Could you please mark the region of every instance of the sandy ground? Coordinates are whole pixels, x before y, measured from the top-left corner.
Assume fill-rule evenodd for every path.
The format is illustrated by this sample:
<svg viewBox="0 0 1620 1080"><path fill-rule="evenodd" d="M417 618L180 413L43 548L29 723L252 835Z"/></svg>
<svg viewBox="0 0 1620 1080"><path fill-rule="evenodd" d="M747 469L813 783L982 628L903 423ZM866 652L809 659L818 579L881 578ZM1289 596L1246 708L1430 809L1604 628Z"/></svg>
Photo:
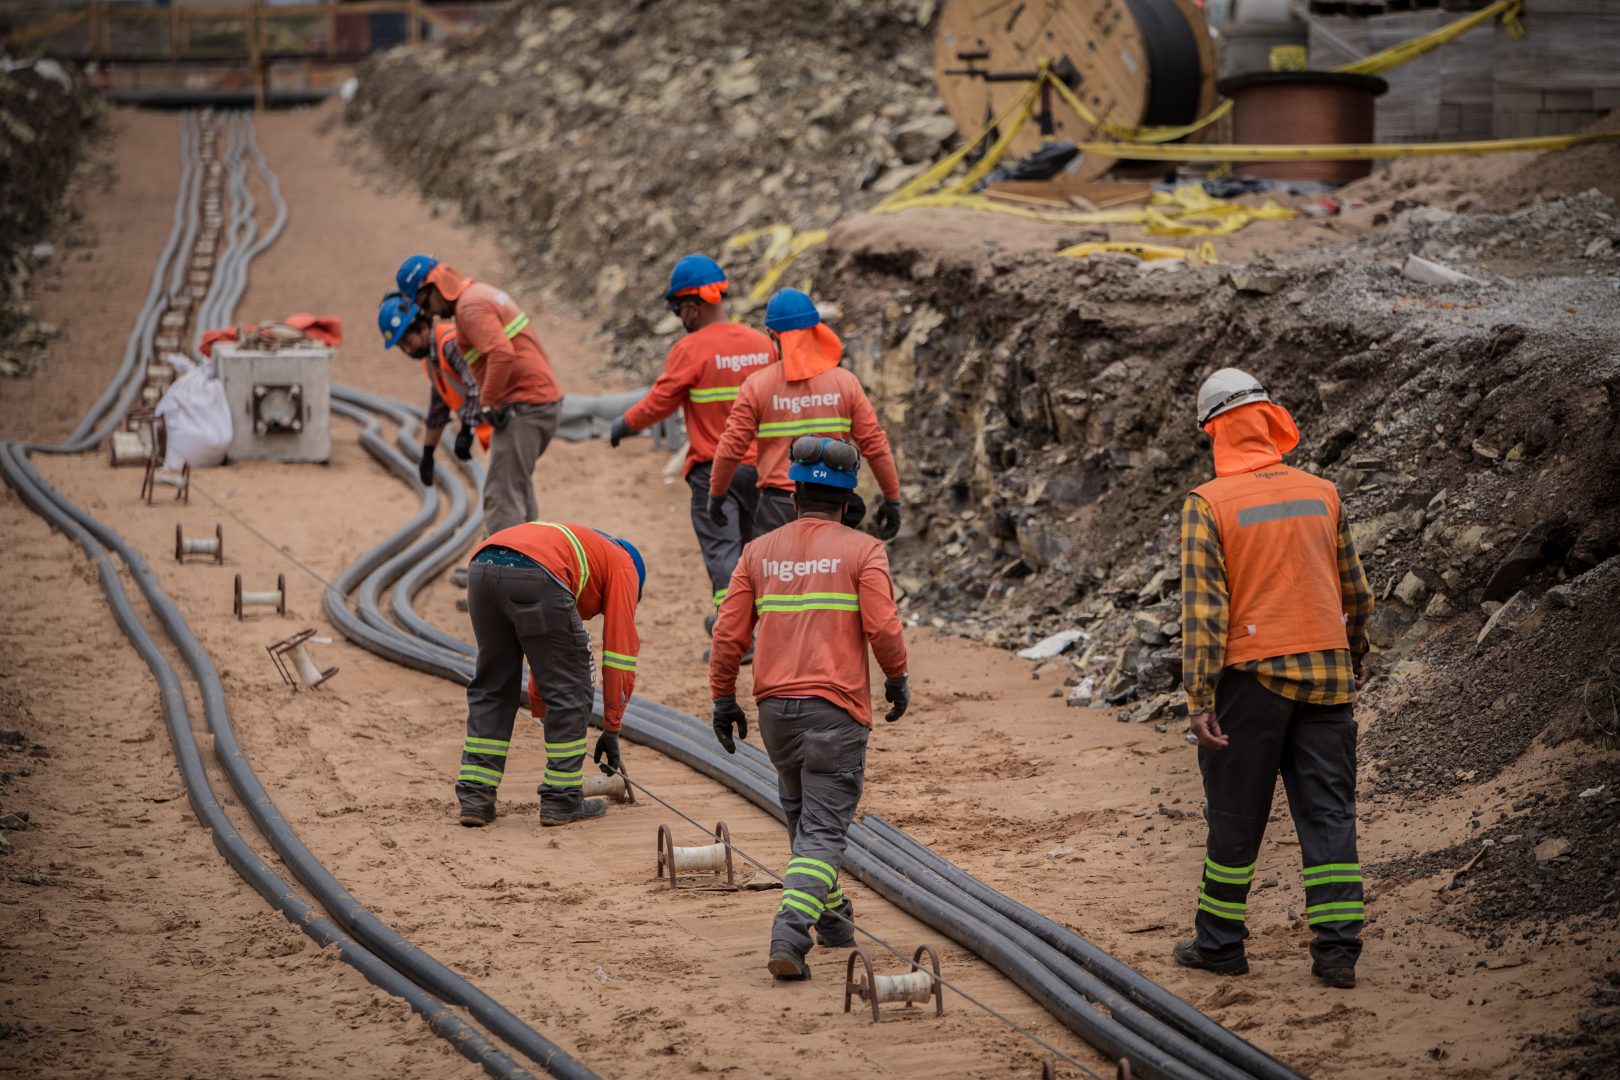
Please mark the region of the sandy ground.
<svg viewBox="0 0 1620 1080"><path fill-rule="evenodd" d="M614 807L605 822L542 833L535 820L541 736L519 727L498 822L480 833L454 827L451 782L464 729L460 688L385 663L339 640L318 652L342 671L321 693L295 695L281 686L261 647L320 619L319 585L222 514L223 507L330 577L412 512L415 495L364 456L343 421L327 468L245 463L200 475L190 507L138 504L139 476L94 456L45 462L51 479L145 550L222 670L243 745L289 820L361 901L608 1076L794 1076L828 1069L885 1076L1038 1076L1031 1044L955 997L944 1018L844 1016L832 959L820 957L812 984L775 987L761 968L775 894L671 894L653 879L654 832L668 820L683 843L698 837L658 806ZM47 749L6 751L0 810L28 809L34 821L0 869L0 1069L23 1076L316 1076L344 1063L364 1075L477 1075L417 1020L275 916L224 865L185 808L149 677L117 633L82 557L5 492L0 521L20 584L0 610L0 723ZM1293 830L1279 820L1260 857L1249 978L1223 981L1174 969L1167 949L1189 930L1202 846L1195 759L1180 737L1114 721L1112 710L1067 710L1025 661L925 630L911 636L916 701L904 722L875 731L865 803L1000 888L1074 927L1308 1074L1327 1076L1504 1076L1526 1068L1517 1048L1528 1034L1564 1027L1590 983L1584 971L1620 945L1614 932L1576 946L1489 954L1432 924L1441 904L1430 881L1375 895L1359 989L1322 990L1309 976ZM405 196L385 195L347 168L315 112L263 117L258 134L293 208L288 234L256 264L240 316L253 321L304 309L341 315L350 334L333 376L408 399L423 392L416 366L376 345L374 306L400 256L421 248L497 281L504 271L495 248ZM63 290L41 295L41 315L68 328L45 380L8 386L0 411L7 434L61 435L113 369L173 203L174 118L118 113L115 185L86 193L86 214L100 242L63 266ZM685 486L664 482L661 456L642 443L613 452L605 444L555 445L536 473L544 513L632 536L649 556L640 690L691 712L707 710L701 619L706 587L689 530ZM1362 861L1462 840L1473 807L1507 806L1538 777L1531 757L1490 789L1408 810L1389 802L1365 807ZM701 821L726 819L739 846L777 866L788 854L779 825L714 784L640 747L626 753L637 778ZM957 947L946 947L946 976L1096 1068L1102 1064L1022 993ZM568 390L590 391L599 362L582 327L526 298ZM232 573L254 586L288 572L291 612L238 622L229 614ZM862 924L903 948L940 937L853 885ZM169 557L175 521L198 533L225 522L227 565L175 565ZM466 632L443 583L423 595L422 608L444 626Z"/></svg>

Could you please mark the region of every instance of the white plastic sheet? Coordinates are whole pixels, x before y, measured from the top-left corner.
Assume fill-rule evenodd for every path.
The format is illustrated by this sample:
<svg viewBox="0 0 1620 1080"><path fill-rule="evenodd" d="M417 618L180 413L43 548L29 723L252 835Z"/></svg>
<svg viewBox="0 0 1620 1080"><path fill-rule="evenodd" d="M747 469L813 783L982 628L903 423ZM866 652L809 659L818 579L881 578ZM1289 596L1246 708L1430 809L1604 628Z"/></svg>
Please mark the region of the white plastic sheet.
<svg viewBox="0 0 1620 1080"><path fill-rule="evenodd" d="M181 354L168 354L167 361L179 372L179 376L162 397L155 411L165 420L167 445L164 465L166 469L177 470L188 464L195 469L222 464L231 441L232 427L230 411L222 384L214 377L210 360L196 362Z"/></svg>

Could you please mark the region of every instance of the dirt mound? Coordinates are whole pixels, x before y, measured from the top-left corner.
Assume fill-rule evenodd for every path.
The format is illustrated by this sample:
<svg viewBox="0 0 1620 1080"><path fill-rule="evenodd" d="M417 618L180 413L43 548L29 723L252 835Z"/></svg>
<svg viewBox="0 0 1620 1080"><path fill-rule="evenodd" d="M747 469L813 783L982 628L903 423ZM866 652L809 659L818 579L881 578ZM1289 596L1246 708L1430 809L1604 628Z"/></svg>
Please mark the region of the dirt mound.
<svg viewBox="0 0 1620 1080"><path fill-rule="evenodd" d="M928 76L927 5L903 0L786 6L761 0L689 0L668 4L524 1L482 29L446 47L393 51L363 69L347 118L366 127L393 166L408 173L431 195L455 200L471 220L492 223L513 248L519 273L604 318L631 359L660 360L668 343L652 333L666 315L659 301L673 259L690 250L721 253L728 236L784 221L800 228L822 226L865 204L939 151L941 137L900 129L942 111ZM748 256L726 257L734 281L754 278Z"/></svg>
<svg viewBox="0 0 1620 1080"><path fill-rule="evenodd" d="M35 246L57 221L67 186L80 159L83 142L100 110L97 97L75 68L52 60L18 61L0 58L0 197L0 275L5 287L0 296L0 338L8 342L7 356L0 360L0 374L15 375L31 372L40 360L38 349L54 335L52 328L31 322L25 300L34 274L50 256L50 245Z"/></svg>

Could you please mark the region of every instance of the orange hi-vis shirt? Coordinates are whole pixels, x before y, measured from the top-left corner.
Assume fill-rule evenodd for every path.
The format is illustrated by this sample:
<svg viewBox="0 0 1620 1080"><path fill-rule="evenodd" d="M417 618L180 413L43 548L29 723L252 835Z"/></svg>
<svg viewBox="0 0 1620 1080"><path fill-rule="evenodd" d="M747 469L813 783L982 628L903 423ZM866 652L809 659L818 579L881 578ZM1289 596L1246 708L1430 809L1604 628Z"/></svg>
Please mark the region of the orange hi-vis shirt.
<svg viewBox="0 0 1620 1080"><path fill-rule="evenodd" d="M1338 555L1340 506L1337 490L1330 482L1276 462L1248 472L1220 476L1194 490L1210 505L1217 525L1230 596L1225 666L1285 655L1349 648Z"/></svg>
<svg viewBox="0 0 1620 1080"><path fill-rule="evenodd" d="M577 610L582 620L603 616L602 646L604 730L618 732L625 709L634 692L639 641L635 620L640 584L635 565L625 550L589 526L534 521L495 532L477 550L492 546L504 546L530 557L551 573L575 594Z"/></svg>
<svg viewBox="0 0 1620 1080"><path fill-rule="evenodd" d="M737 323L714 323L685 336L670 349L664 369L646 396L624 414L629 426L638 432L672 415L678 407L683 410L689 444L685 470L688 474L694 465L714 460L717 445L744 380L775 360L775 350L769 338L761 332ZM752 445L740 460L742 464L753 465L757 457Z"/></svg>
<svg viewBox="0 0 1620 1080"><path fill-rule="evenodd" d="M868 645L886 676L897 677L907 673L907 654L884 545L872 536L826 519L800 518L746 545L735 569L713 632L710 679L713 697L734 696L741 657L753 643L753 688L756 702L771 697L815 696L843 708L864 726L872 726Z"/></svg>
<svg viewBox="0 0 1620 1080"><path fill-rule="evenodd" d="M899 481L889 442L856 375L838 366L798 382L787 381L784 365L775 362L744 382L716 450L710 493L724 495L739 463L757 439L759 487L794 490L788 475L790 443L800 435L819 435L853 440L887 500L900 499Z"/></svg>
<svg viewBox="0 0 1620 1080"><path fill-rule="evenodd" d="M469 281L456 297L454 318L459 349L479 382L481 402L491 409L511 403L548 403L562 400L563 394L548 358L527 315L522 312L507 293L485 282Z"/></svg>

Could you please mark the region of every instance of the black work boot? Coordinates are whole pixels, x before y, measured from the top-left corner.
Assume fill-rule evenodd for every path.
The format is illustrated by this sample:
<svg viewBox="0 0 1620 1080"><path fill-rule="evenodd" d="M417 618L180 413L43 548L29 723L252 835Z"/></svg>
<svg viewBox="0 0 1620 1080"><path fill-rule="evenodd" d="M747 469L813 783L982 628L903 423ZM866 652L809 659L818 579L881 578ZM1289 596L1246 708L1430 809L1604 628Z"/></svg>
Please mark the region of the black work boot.
<svg viewBox="0 0 1620 1080"><path fill-rule="evenodd" d="M480 827L493 823L496 816L495 802L493 798L486 800L474 800L463 797L460 801L459 822L464 827Z"/></svg>
<svg viewBox="0 0 1620 1080"><path fill-rule="evenodd" d="M1248 974L1249 968L1245 954L1240 951L1230 956L1225 957L1205 952L1198 947L1194 939L1177 942L1173 949L1173 957L1178 964L1184 967L1210 971L1217 974L1228 975L1237 975Z"/></svg>
<svg viewBox="0 0 1620 1080"><path fill-rule="evenodd" d="M450 581L453 586L464 589L468 587L468 568L465 564L455 568L450 575Z"/></svg>
<svg viewBox="0 0 1620 1080"><path fill-rule="evenodd" d="M549 827L566 825L574 822L588 820L604 816L606 812L606 800L601 798L587 798L581 800L575 809L567 810L542 805L540 816L541 825Z"/></svg>
<svg viewBox="0 0 1620 1080"><path fill-rule="evenodd" d="M1356 978L1354 966L1349 965L1337 965L1327 966L1317 962L1313 962L1311 971L1326 987L1340 989L1353 989L1356 985Z"/></svg>
<svg viewBox="0 0 1620 1080"><path fill-rule="evenodd" d="M803 954L791 944L784 942L772 942L767 968L777 981L802 981L811 979L811 971Z"/></svg>

